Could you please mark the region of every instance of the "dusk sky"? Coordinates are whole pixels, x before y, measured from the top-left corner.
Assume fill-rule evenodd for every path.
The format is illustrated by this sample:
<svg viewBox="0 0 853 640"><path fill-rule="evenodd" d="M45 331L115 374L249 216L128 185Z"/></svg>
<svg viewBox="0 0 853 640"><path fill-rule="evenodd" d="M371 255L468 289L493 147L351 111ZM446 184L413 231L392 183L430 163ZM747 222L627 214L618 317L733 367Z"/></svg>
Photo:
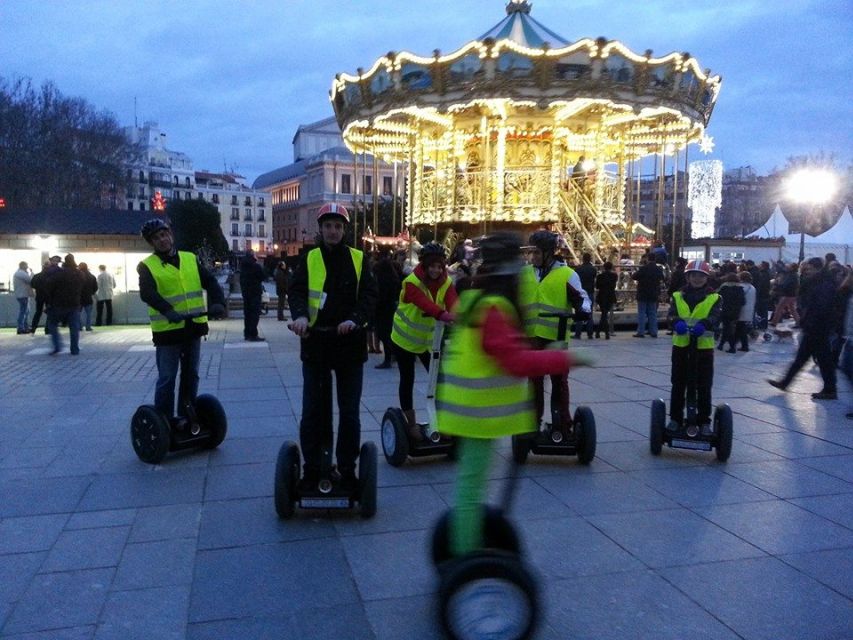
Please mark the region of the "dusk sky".
<svg viewBox="0 0 853 640"><path fill-rule="evenodd" d="M259 174L292 162L292 138L298 125L333 115L327 95L335 73L367 69L384 52L405 50L428 56L437 48L448 54L488 30L505 16L505 0L258 0L253 2L185 0L180 2L156 0L0 0L0 74L8 79L26 75L38 85L50 79L64 95L83 97L97 107L113 112L122 125L133 124L135 97L138 121L155 120L167 134L169 148L189 154L196 168L217 171L233 166L251 182ZM763 174L785 164L786 157L823 151L836 154L842 166L850 164L853 127L851 41L853 30L853 3L847 0L724 0L707 2L562 0L534 0L531 16L569 41L600 36L621 41L639 54L651 48L657 57L673 51L692 53L703 67L723 76L722 89L708 131L717 145L710 158L722 159L727 169L750 164Z"/></svg>

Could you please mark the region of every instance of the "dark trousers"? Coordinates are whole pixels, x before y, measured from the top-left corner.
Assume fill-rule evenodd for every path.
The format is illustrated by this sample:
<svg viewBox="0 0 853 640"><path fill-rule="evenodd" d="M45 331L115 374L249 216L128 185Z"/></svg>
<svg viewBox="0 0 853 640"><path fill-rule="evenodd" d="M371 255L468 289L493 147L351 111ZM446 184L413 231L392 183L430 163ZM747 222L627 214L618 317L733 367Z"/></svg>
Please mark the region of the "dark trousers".
<svg viewBox="0 0 853 640"><path fill-rule="evenodd" d="M80 313L78 308L63 308L52 306L48 309L47 318L47 323L48 331L52 338L54 352L59 352L62 348L62 341L60 333L60 324L65 324L69 327L70 341L70 350L73 355L79 353Z"/></svg>
<svg viewBox="0 0 853 640"><path fill-rule="evenodd" d="M670 418L680 424L683 424L685 402L688 378L690 374L690 351L688 347L673 347L671 359L671 379L672 387L670 403ZM696 349L695 354L696 359L697 417L699 424L710 422L711 418L711 392L713 381L713 359L714 355L712 349Z"/></svg>
<svg viewBox="0 0 853 640"><path fill-rule="evenodd" d="M106 325L108 326L112 325L113 319L113 313L112 302L111 298L106 300L98 300L96 306L96 319L95 326L102 326L103 314L105 308L106 310Z"/></svg>
<svg viewBox="0 0 853 640"><path fill-rule="evenodd" d="M35 310L31 326L31 332L35 333L39 325L42 314L44 312L45 302L37 296L35 302Z"/></svg>
<svg viewBox="0 0 853 640"><path fill-rule="evenodd" d="M244 325L244 338L252 338L258 336L258 325L260 317L261 303L261 296L252 296L251 298L243 297L243 303Z"/></svg>
<svg viewBox="0 0 853 640"><path fill-rule="evenodd" d="M559 411L561 425L552 425L556 428L569 426L572 421L569 411L569 397L568 374L564 375L551 375L551 399L550 406L552 414ZM544 377L530 378L533 389L535 406L537 418L537 425L541 423L544 410ZM533 341L538 349L544 349L549 342L545 339L536 337Z"/></svg>
<svg viewBox="0 0 853 640"><path fill-rule="evenodd" d="M749 347L749 333L752 326L752 322L742 321L738 321L736 324L735 339L731 343L733 348L734 342L740 342L740 348L746 351Z"/></svg>
<svg viewBox="0 0 853 640"><path fill-rule="evenodd" d="M584 320L574 322L574 334L575 338L580 338L582 332L585 330L589 339L593 337L594 325L593 313L590 311L589 317Z"/></svg>
<svg viewBox="0 0 853 640"><path fill-rule="evenodd" d="M728 343L730 349L734 349L735 347L737 327L737 319L722 319L722 333L719 344L719 348L721 348Z"/></svg>
<svg viewBox="0 0 853 640"><path fill-rule="evenodd" d="M837 390L836 371L836 364L833 359L829 339L829 335L825 332L805 332L801 334L799 347L796 355L782 381L784 386L788 386L796 375L809 359L813 357L817 360L823 382L823 391L832 392Z"/></svg>
<svg viewBox="0 0 853 640"><path fill-rule="evenodd" d="M606 336L609 336L611 332L612 310L612 306L600 306L601 315L600 316L599 323L596 329L596 333L604 332Z"/></svg>
<svg viewBox="0 0 853 640"><path fill-rule="evenodd" d="M394 344L394 349L399 371L399 383L398 390L400 409L404 411L409 411L414 408L413 401L413 387L415 380L415 362L418 358L428 372L429 368L431 352L427 351L419 354L412 353L404 349L395 343L391 343Z"/></svg>
<svg viewBox="0 0 853 640"><path fill-rule="evenodd" d="M316 473L320 470L324 448L331 450L333 439L332 374L334 370L339 414L339 425L335 452L339 470L343 472L354 470L359 451L360 439L360 419L359 410L362 391L363 363L359 362L330 365L318 362L304 361L302 365L303 375L303 413L300 425L300 440L306 473Z"/></svg>
<svg viewBox="0 0 853 640"><path fill-rule="evenodd" d="M156 347L156 361L158 372L158 378L155 390L155 407L169 418L175 415L175 385L180 367L178 415L182 416L186 415L185 405L187 401L195 400L198 391L199 377L198 373L200 358L200 338L194 338L185 342L174 345L161 345Z"/></svg>
<svg viewBox="0 0 853 640"><path fill-rule="evenodd" d="M287 297L285 293L278 294L277 307L277 316L278 320L284 320L284 310L287 304Z"/></svg>

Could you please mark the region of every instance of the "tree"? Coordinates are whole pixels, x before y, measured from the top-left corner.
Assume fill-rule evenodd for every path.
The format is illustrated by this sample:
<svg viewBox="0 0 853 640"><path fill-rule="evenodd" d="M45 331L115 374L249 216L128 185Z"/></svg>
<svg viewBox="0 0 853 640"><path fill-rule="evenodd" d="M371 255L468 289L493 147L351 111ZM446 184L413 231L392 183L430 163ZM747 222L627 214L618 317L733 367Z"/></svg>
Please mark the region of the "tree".
<svg viewBox="0 0 853 640"><path fill-rule="evenodd" d="M112 114L97 109L81 98L67 98L49 81L36 90L29 79L7 80L0 76L0 197L4 197L8 206L21 208L48 207L64 208L100 206L105 196L114 196L128 187L125 164L132 147Z"/></svg>
<svg viewBox="0 0 853 640"><path fill-rule="evenodd" d="M220 227L220 214L217 208L208 202L196 199L190 200L174 200L169 202L166 208L166 214L170 220L175 239L177 249L196 253L202 260L205 266L211 267L215 260L223 261L228 257L229 251L228 245Z"/></svg>

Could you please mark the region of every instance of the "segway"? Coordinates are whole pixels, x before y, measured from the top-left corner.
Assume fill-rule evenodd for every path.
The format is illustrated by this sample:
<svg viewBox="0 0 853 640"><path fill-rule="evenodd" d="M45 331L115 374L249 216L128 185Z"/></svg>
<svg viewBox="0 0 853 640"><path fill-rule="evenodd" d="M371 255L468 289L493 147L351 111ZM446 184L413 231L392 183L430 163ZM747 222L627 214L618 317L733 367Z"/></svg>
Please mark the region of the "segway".
<svg viewBox="0 0 853 640"><path fill-rule="evenodd" d="M331 462L331 446L324 446L323 456L319 480L316 486L309 488L300 487L301 471L300 449L297 444L287 440L280 448L276 466L274 491L275 505L278 516L283 519L289 519L294 515L296 506L305 509L351 509L358 503L360 517L369 518L375 516L377 501L377 468L378 452L374 443L368 442L361 445L356 486L351 488L342 486L340 474Z"/></svg>
<svg viewBox="0 0 853 640"><path fill-rule="evenodd" d="M202 394L191 400L184 401L184 416L168 417L152 405L143 405L138 408L131 419L130 435L133 449L141 461L151 464L159 464L170 451L175 451L199 448L206 449L214 449L224 441L227 433L227 417L221 404L215 396L208 394ZM204 312L183 315L186 321L208 315Z"/></svg>
<svg viewBox="0 0 853 640"><path fill-rule="evenodd" d="M428 381L426 403L428 423L417 423L422 433L422 438L417 442L409 436L406 417L399 407L389 407L383 416L381 426L381 439L383 451L387 461L391 466L398 467L405 463L408 457L421 457L437 455L447 455L453 458L455 451L455 440L448 436L443 435L433 426L437 424L435 405L435 397L445 323L437 320L434 330Z"/></svg>
<svg viewBox="0 0 853 640"><path fill-rule="evenodd" d="M697 406L697 338L691 335L688 349L687 382L685 408L685 418L680 428L672 431L666 427L666 405L663 399L658 398L652 401L649 442L651 454L660 455L664 443L671 448L705 451L716 450L716 458L721 462L727 461L731 454L733 435L733 416L731 408L727 403L721 403L715 408L713 418L713 432L709 435L703 435L698 421Z"/></svg>
<svg viewBox="0 0 853 640"><path fill-rule="evenodd" d="M449 529L450 511L446 512L436 524L432 538L432 559L439 574L439 610L440 622L447 636L453 640L482 639L522 640L532 637L537 623L539 607L537 582L524 562L521 545L516 531L506 516L510 508L517 474L516 462L512 461L510 469L510 477L505 486L502 508L485 504L484 548L458 557L453 557L450 548Z"/></svg>
<svg viewBox="0 0 853 640"><path fill-rule="evenodd" d="M352 509L357 503L360 515L364 518L369 518L375 515L377 502L377 478L378 454L376 445L370 441L361 445L359 456L357 480L354 487L346 487L342 485L340 473L332 463L332 441L324 443L318 484L309 488L300 486L302 468L300 448L295 442L285 441L280 448L277 460L274 482L274 498L276 511L280 519L288 519L293 517L296 505L303 509ZM311 331L332 332L334 328L311 328Z"/></svg>
<svg viewBox="0 0 853 640"><path fill-rule="evenodd" d="M523 464L527 461L528 454L577 456L581 464L588 464L594 459L596 448L596 424L592 410L586 406L578 406L575 411L572 421L566 426L558 409L551 410L551 423L545 423L544 427L531 434L513 435L512 440L512 455L516 463ZM568 320L572 315L568 313L542 313L540 317L558 317L558 342L565 342Z"/></svg>

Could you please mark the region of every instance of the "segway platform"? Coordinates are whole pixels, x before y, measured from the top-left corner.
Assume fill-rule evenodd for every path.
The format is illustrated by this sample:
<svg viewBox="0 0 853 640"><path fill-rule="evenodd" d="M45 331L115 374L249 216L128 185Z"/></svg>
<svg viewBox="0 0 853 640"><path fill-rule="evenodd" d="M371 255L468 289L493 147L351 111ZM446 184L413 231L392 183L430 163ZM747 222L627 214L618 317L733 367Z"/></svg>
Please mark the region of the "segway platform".
<svg viewBox="0 0 853 640"><path fill-rule="evenodd" d="M688 418L679 430L671 430L666 428L666 406L664 400L656 399L652 402L650 428L650 450L653 455L660 455L664 443L671 448L701 451L709 451L716 450L716 456L719 461L724 462L730 457L733 437L733 416L730 406L724 402L715 408L713 418L713 433L709 435L703 435L699 425L695 423L695 418Z"/></svg>
<svg viewBox="0 0 853 640"><path fill-rule="evenodd" d="M579 461L583 464L588 464L594 459L596 448L596 427L594 415L589 407L579 406L576 411L570 428L554 428L553 424L546 423L545 428L533 434L518 435L512 436L512 449L514 461L519 464L524 464L529 453L540 455L561 455L568 456L577 455Z"/></svg>
<svg viewBox="0 0 853 640"><path fill-rule="evenodd" d="M389 407L383 416L381 426L381 439L383 452L388 463L393 466L398 467L404 464L408 457L422 457L440 455L447 455L453 457L455 450L455 440L436 431L429 430L429 424L418 423L424 437L419 441L415 441L408 435L407 421L402 410L396 407Z"/></svg>

